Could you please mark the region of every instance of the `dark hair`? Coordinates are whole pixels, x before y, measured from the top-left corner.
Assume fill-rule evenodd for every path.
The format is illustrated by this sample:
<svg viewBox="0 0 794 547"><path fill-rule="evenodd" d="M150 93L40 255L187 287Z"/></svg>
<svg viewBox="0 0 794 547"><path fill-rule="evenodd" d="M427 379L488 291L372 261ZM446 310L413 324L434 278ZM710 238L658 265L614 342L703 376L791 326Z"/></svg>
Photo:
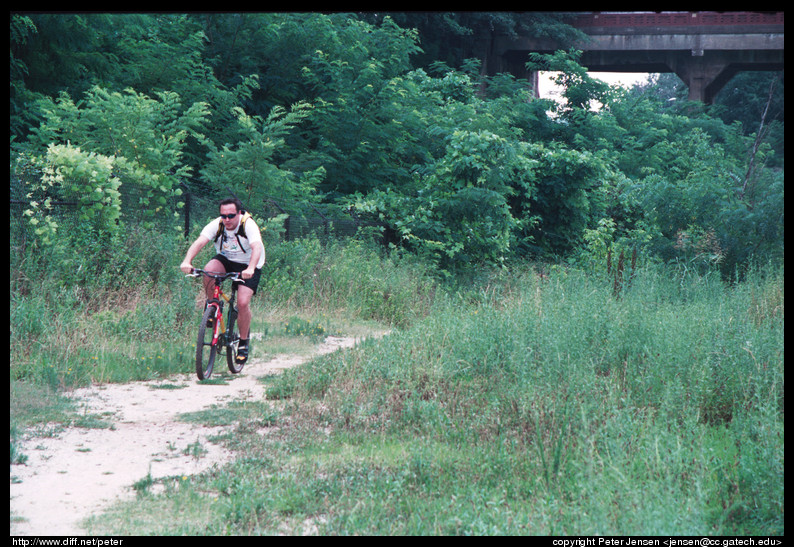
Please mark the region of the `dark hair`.
<svg viewBox="0 0 794 547"><path fill-rule="evenodd" d="M238 199L233 197L231 198L227 198L221 201L218 207L231 204L235 205L237 212L243 211L243 207L241 201Z"/></svg>

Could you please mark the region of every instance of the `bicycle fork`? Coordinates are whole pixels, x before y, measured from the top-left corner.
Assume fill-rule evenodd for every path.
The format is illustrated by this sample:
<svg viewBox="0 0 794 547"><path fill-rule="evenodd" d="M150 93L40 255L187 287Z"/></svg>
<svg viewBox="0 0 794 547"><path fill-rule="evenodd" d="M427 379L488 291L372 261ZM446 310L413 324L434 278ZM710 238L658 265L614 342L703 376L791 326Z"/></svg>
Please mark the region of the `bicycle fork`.
<svg viewBox="0 0 794 547"><path fill-rule="evenodd" d="M226 294L219 290L217 290L212 300L208 305L216 307L217 310L216 315L216 319L213 332L213 338L211 344L216 345L221 335L225 333L226 330L225 325L225 319L223 313L223 307L219 297L222 297L226 302L230 302L230 298Z"/></svg>

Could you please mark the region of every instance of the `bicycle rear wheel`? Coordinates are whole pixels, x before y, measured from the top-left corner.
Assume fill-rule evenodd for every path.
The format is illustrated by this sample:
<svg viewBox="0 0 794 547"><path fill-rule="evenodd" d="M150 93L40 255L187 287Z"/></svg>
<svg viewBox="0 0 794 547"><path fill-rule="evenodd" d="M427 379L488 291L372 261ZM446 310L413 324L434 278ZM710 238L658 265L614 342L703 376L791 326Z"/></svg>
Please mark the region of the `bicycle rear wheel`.
<svg viewBox="0 0 794 547"><path fill-rule="evenodd" d="M238 348L240 337L236 322L237 316L237 310L233 308L229 312L229 323L227 331L226 350L227 364L230 371L235 374L240 372L243 368L244 364L240 364L236 362Z"/></svg>
<svg viewBox="0 0 794 547"><path fill-rule="evenodd" d="M218 307L211 305L206 308L199 327L196 349L196 372L199 380L204 380L209 378L212 372L214 363L217 353L217 344L212 343Z"/></svg>

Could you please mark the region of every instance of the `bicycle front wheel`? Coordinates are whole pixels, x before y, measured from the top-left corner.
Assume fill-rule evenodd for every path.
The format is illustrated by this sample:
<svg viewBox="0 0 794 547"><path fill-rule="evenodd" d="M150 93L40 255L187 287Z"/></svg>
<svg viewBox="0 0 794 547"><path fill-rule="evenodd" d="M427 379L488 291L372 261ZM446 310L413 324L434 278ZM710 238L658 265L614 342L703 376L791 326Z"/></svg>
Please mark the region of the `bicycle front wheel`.
<svg viewBox="0 0 794 547"><path fill-rule="evenodd" d="M230 371L235 374L240 372L244 365L236 362L237 352L240 337L236 322L237 316L237 310L233 308L229 312L229 323L227 331L226 349L227 364Z"/></svg>
<svg viewBox="0 0 794 547"><path fill-rule="evenodd" d="M218 309L215 305L211 305L206 308L199 327L196 349L196 372L199 380L204 380L209 378L212 372L214 363L217 353L217 344L212 343L217 315Z"/></svg>

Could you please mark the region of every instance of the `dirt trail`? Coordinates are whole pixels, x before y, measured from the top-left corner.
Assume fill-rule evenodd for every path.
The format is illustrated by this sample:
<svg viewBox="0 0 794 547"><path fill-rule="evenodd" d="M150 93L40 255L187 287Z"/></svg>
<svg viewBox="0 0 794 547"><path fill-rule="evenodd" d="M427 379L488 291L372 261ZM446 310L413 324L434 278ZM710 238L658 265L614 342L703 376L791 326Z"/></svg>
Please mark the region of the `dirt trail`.
<svg viewBox="0 0 794 547"><path fill-rule="evenodd" d="M269 361L252 360L239 375L225 385L200 385L194 375L182 375L159 382L152 381L96 386L75 390L71 396L92 415L112 414L113 429L87 429L69 428L52 438L26 436L20 443L21 452L28 457L26 465L11 465L10 501L12 515L11 535L84 535L81 521L117 500L135 497L131 485L151 474L152 478L195 474L231 458L230 452L206 440L222 431L225 427L201 427L176 421L177 415L204 409L214 405L247 398L262 400L266 388L257 378L300 364L311 357L355 345L355 338L328 337L312 356L282 355ZM198 459L184 452L198 441L208 452ZM185 384L179 389L153 389L158 383ZM224 360L215 367L226 365Z"/></svg>

